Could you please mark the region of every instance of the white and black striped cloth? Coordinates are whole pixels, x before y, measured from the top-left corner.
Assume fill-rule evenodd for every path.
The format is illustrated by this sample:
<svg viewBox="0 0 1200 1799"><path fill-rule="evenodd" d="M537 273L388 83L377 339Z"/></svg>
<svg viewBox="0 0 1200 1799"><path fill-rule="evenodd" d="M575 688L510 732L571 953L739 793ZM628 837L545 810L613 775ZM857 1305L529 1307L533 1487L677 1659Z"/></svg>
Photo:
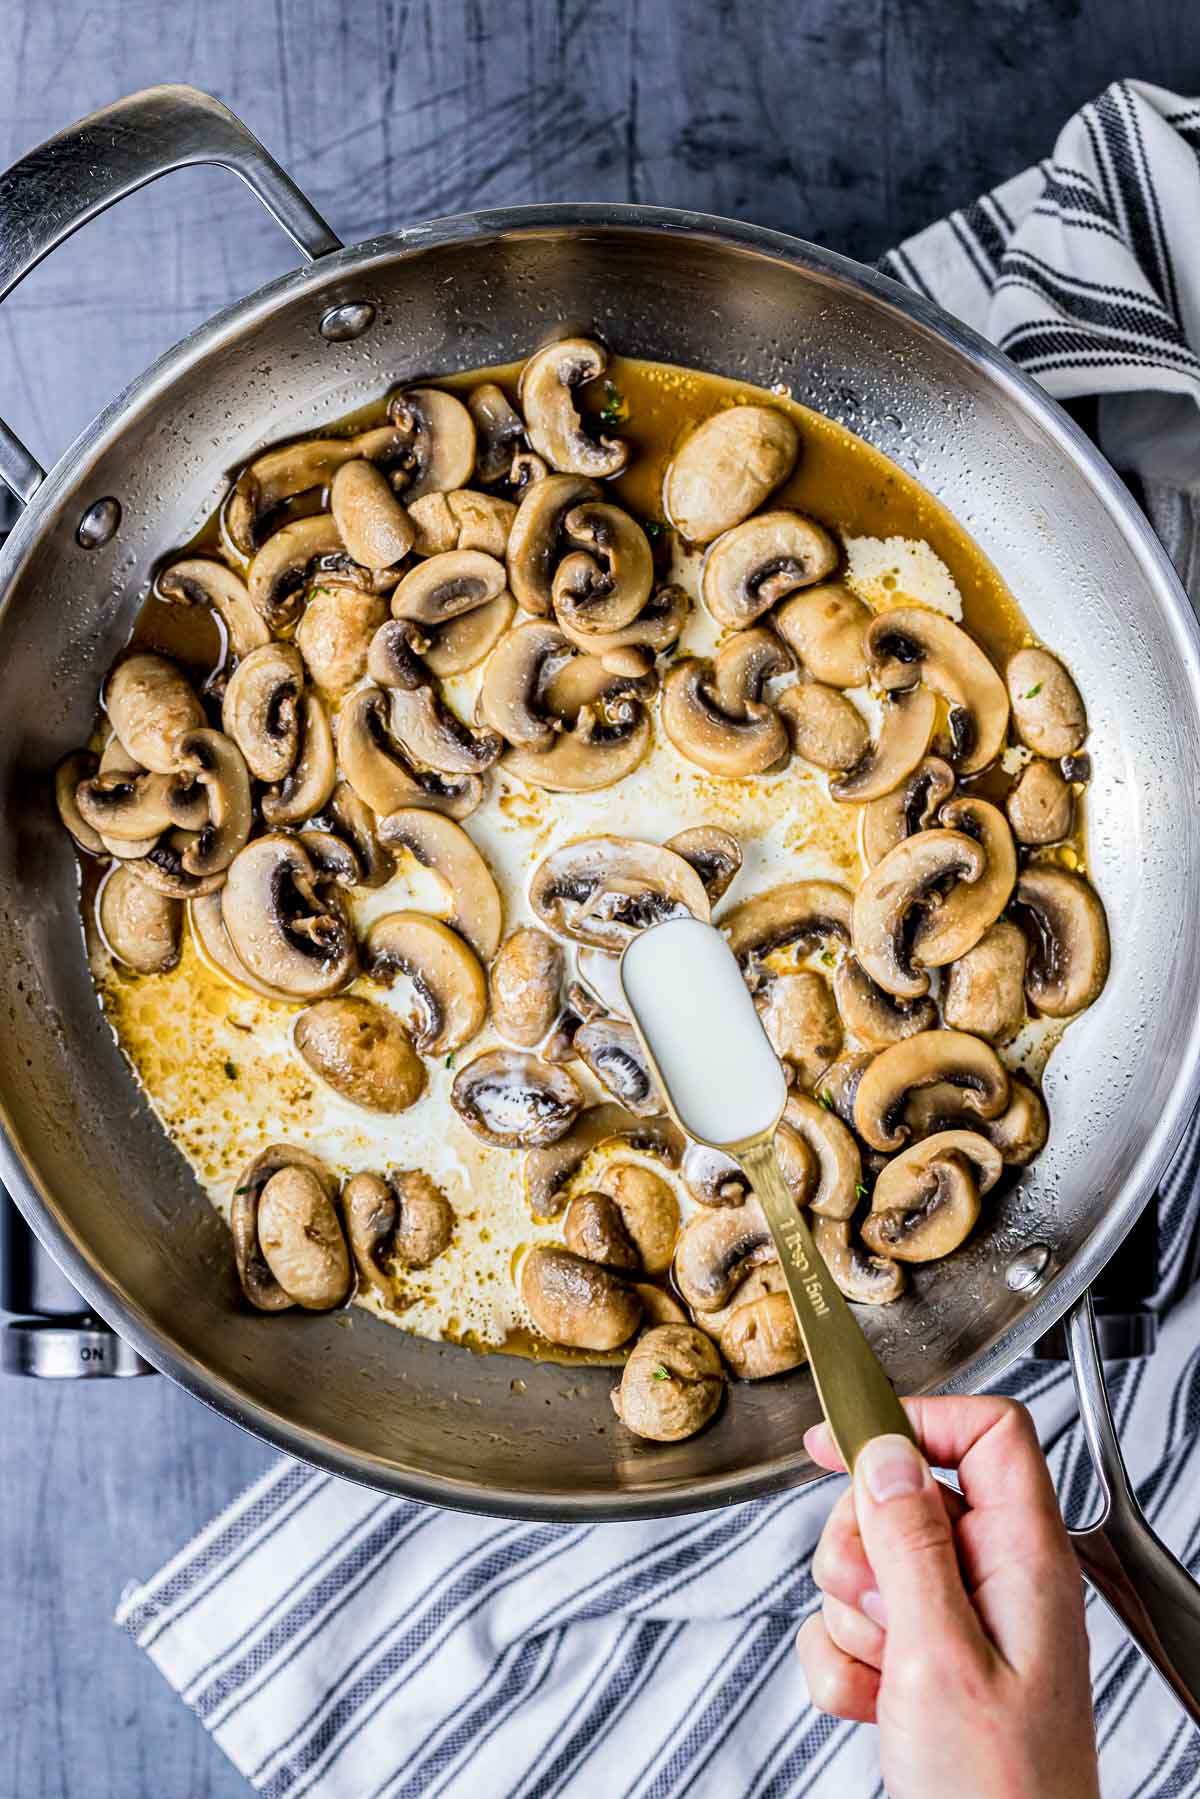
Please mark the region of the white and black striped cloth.
<svg viewBox="0 0 1200 1799"><path fill-rule="evenodd" d="M808 1558L835 1492L831 1483L717 1512L652 1524L568 1526L489 1521L383 1497L283 1461L150 1581L127 1590L117 1616L260 1793L342 1799L593 1799L602 1794L631 1799L779 1799L804 1793L866 1799L880 1793L874 1731L825 1719L808 1707L790 1646L800 1617L815 1601ZM1137 83L1117 84L1068 123L1051 159L889 254L884 267L986 332L1060 397L1104 394L1101 428L1109 451L1137 470L1182 571L1198 576L1189 484L1200 484L1200 106ZM1191 1287L1200 1132L1194 1125L1162 1191L1162 1328L1156 1356L1112 1370L1113 1407L1141 1496L1163 1539L1200 1568L1200 1288ZM1112 1799L1163 1799L1200 1792L1200 1738L1099 1601L1088 1607L1105 1794ZM1069 1519L1082 1521L1094 1496L1067 1373L1054 1365L1023 1364L1004 1384L1034 1407Z"/></svg>

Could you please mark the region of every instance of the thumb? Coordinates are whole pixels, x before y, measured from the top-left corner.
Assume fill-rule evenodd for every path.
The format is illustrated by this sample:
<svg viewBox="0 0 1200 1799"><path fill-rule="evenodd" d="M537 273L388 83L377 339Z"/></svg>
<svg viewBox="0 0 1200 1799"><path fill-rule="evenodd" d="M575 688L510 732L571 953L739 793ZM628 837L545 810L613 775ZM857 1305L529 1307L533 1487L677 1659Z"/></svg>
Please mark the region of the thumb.
<svg viewBox="0 0 1200 1799"><path fill-rule="evenodd" d="M862 1449L854 1467L853 1490L860 1536L877 1583L888 1630L889 1647L899 1652L908 1641L927 1640L933 1631L980 1633L979 1623L962 1582L950 1520L940 1489L922 1452L907 1438L895 1433L870 1440Z"/></svg>

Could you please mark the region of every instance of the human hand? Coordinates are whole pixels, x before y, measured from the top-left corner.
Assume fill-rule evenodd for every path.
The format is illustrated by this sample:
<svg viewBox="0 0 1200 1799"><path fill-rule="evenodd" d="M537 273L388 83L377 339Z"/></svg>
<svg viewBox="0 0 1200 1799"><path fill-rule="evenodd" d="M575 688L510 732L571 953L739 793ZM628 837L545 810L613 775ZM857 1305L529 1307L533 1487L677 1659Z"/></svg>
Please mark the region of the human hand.
<svg viewBox="0 0 1200 1799"><path fill-rule="evenodd" d="M923 1454L899 1435L872 1440L858 1457L853 1483L832 1508L814 1557L813 1576L824 1597L822 1610L806 1619L796 1642L814 1705L826 1713L879 1725L882 1772L890 1799L1097 1799L1099 1791L1081 1580L1042 1452L1026 1408L999 1397L940 1397L904 1402L919 1441L935 1465L957 1470L963 1497L935 1482ZM806 1448L822 1468L845 1471L826 1424L806 1433Z"/></svg>

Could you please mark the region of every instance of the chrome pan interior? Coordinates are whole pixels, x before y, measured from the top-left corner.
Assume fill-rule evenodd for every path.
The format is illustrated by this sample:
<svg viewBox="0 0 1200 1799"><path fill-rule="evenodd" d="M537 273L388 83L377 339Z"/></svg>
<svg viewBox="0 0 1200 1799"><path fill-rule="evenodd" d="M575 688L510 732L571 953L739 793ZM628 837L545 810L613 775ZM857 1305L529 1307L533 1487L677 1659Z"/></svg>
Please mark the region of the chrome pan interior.
<svg viewBox="0 0 1200 1799"><path fill-rule="evenodd" d="M75 860L53 814L49 774L60 755L87 737L98 680L126 639L155 558L187 537L217 500L229 472L268 440L307 430L402 381L519 356L566 323L596 333L623 352L695 365L790 392L847 425L911 471L955 513L1001 570L1035 629L1074 668L1092 719L1091 866L1112 921L1113 969L1104 997L1070 1032L1049 1066L1052 1145L963 1253L923 1274L914 1296L866 1321L900 1392L985 1387L1068 1306L1110 1257L1151 1192L1195 1098L1200 1027L1200 663L1195 622L1162 552L1118 481L1061 412L993 350L920 299L860 266L794 239L714 219L642 208L566 206L463 216L328 254L211 321L114 402L38 487L0 557L0 1105L8 1140L0 1175L82 1292L143 1354L195 1394L285 1449L351 1478L452 1505L551 1517L639 1515L724 1503L807 1478L801 1434L816 1412L800 1379L740 1389L717 1427L676 1446L636 1445L614 1422L608 1371L527 1364L415 1340L353 1311L347 1319L255 1315L238 1303L227 1232L141 1097L96 1005L80 940ZM1035 1241L1050 1246L1052 1275L1034 1295L1010 1292L1003 1275L1014 1252ZM353 299L376 307L375 324L355 342L327 342L318 324L332 306ZM111 543L86 550L75 539L81 514L103 495L119 498L123 524Z"/></svg>

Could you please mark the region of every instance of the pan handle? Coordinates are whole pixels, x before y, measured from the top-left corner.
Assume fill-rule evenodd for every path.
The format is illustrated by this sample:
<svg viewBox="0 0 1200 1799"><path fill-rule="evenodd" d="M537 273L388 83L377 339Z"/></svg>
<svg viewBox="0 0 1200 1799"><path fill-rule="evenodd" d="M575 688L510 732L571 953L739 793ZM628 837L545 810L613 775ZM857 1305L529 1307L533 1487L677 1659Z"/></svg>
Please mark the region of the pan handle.
<svg viewBox="0 0 1200 1799"><path fill-rule="evenodd" d="M1200 1724L1200 1585L1152 1531L1133 1491L1120 1449L1103 1376L1090 1294L1086 1292L1067 1317L1067 1335L1083 1430L1102 1490L1105 1508L1099 1521L1089 1529L1071 1532L1073 1548L1087 1578L1115 1612L1143 1653L1167 1682L1192 1720Z"/></svg>
<svg viewBox="0 0 1200 1799"><path fill-rule="evenodd" d="M236 174L255 194L309 261L342 248L340 240L256 137L220 101L187 85L163 85L149 88L102 109L48 140L0 175L0 302L41 260L87 222L129 194L172 171L198 164L216 164ZM0 477L21 504L27 504L45 476L42 467L0 418Z"/></svg>

